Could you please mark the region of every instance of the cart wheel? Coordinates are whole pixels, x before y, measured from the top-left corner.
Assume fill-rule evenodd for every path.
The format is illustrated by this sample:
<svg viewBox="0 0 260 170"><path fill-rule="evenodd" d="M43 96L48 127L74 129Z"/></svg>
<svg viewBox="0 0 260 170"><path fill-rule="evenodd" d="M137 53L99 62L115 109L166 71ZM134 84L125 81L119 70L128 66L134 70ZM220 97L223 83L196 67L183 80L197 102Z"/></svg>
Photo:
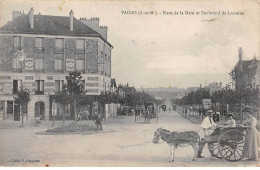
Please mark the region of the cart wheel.
<svg viewBox="0 0 260 170"><path fill-rule="evenodd" d="M219 151L222 147L220 147L222 146L217 143L212 143L213 147L213 150L209 149L209 150L213 156L218 158L222 158L222 157Z"/></svg>
<svg viewBox="0 0 260 170"><path fill-rule="evenodd" d="M238 161L244 158L243 151L246 139L245 135L241 132L236 130L229 130L220 135L218 142L218 144L222 147L218 149L223 159L226 159L227 161L231 161L233 162Z"/></svg>

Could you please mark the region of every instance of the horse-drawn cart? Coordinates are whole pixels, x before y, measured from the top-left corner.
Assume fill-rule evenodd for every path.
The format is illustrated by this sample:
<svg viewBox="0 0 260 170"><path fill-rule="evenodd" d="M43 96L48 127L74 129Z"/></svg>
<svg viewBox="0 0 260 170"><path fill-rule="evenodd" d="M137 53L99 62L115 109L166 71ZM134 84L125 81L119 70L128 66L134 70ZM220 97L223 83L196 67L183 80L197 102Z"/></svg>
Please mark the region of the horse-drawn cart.
<svg viewBox="0 0 260 170"><path fill-rule="evenodd" d="M217 128L211 135L211 140L206 142L213 147L208 149L214 157L225 159L228 161L234 161L232 162L238 161L244 158L244 152L243 154L244 147L246 140L245 134L244 133L245 127L240 126L236 127L222 128Z"/></svg>
<svg viewBox="0 0 260 170"><path fill-rule="evenodd" d="M227 127L229 128L221 127L217 128L211 135L204 140L200 140L198 133L193 131L177 132L171 132L167 130L160 128L156 130L154 136L153 143L158 143L160 139L164 140L166 142L171 146L175 148L178 146L185 146L192 145L194 150L194 159L197 159L198 147L197 145L208 144L209 150L214 157L234 162L243 159L245 155L244 152L245 149L246 137L244 133L245 127L241 126L235 127ZM171 160L173 161L174 157L172 156Z"/></svg>
<svg viewBox="0 0 260 170"><path fill-rule="evenodd" d="M135 110L135 122L150 123L151 120L154 119L155 119L157 124L158 120L158 112L157 105L154 103L152 102L148 102L146 103L140 107L137 107Z"/></svg>

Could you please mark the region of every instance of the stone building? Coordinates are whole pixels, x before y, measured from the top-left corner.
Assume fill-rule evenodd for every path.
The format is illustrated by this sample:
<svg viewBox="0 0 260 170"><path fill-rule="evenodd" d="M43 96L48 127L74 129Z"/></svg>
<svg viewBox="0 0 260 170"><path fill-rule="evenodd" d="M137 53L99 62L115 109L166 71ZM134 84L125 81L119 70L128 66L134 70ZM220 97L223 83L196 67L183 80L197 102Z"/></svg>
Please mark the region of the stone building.
<svg viewBox="0 0 260 170"><path fill-rule="evenodd" d="M47 121L52 114L53 106L50 99L52 95L61 90L62 86L66 81L65 77L71 71L81 71L84 83L85 94L89 96L97 96L106 91L110 91L111 77L111 50L113 47L107 40L107 27L95 27L87 26L100 21L93 19L85 23L75 18L72 10L67 16L54 16L38 14L34 15L34 10L32 7L28 14L17 11L12 12L12 20L0 28L0 69L1 73L0 78L0 96L1 116L5 119L15 120L19 121L19 107L14 103L13 93L16 93L20 86L24 86L31 91L32 100L29 103L27 112L29 119L40 116ZM55 104L55 113L58 115L66 109L58 104Z"/></svg>
<svg viewBox="0 0 260 170"><path fill-rule="evenodd" d="M238 85L243 86L246 88L259 88L260 84L260 61L256 59L256 56L254 56L254 58L250 60L244 60L243 57L243 49L241 48L239 48L239 59L233 70L231 71L230 75L234 77L236 77L234 76L240 77L234 82L237 89L240 86Z"/></svg>

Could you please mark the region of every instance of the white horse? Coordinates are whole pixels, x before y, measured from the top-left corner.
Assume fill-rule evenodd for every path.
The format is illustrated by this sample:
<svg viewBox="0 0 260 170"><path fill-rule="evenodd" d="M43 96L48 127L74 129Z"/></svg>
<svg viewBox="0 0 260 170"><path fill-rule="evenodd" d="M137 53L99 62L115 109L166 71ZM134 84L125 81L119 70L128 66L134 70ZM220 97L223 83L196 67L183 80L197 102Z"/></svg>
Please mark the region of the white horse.
<svg viewBox="0 0 260 170"><path fill-rule="evenodd" d="M198 133L194 131L175 132L171 132L167 130L160 128L154 132L154 133L153 143L159 143L160 138L164 141L169 145L171 146L171 154L169 162L173 162L174 160L175 152L175 148L176 150L178 146L182 147L186 147L187 146L192 145L192 146L194 150L194 158L191 160L195 161L197 159L198 155L199 144L200 138Z"/></svg>

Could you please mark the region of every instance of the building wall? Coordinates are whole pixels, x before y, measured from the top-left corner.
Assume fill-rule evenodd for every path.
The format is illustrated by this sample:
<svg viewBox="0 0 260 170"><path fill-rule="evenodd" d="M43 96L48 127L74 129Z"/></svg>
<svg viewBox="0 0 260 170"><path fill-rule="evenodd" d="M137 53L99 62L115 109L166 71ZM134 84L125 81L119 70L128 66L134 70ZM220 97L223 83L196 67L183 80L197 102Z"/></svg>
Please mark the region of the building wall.
<svg viewBox="0 0 260 170"><path fill-rule="evenodd" d="M26 56L26 58L30 58L34 59L36 51L35 50L35 45L36 37L44 37L41 35L22 35L16 34L10 35L0 34L0 45L1 67L1 71L12 71L12 60L15 55L16 51L13 50L14 36L22 36L22 48ZM96 39L92 38L82 37L85 39L85 54L86 58L85 63L86 61L85 67L87 73L98 74L96 73L102 74L98 68L103 68L102 64L97 62L104 60L100 58L101 54L101 48L99 47L99 43L102 42L104 47L103 51L107 58L104 62L105 62L104 66L106 74L109 78L111 75L111 59L109 61L108 58L111 58L111 49L102 41L96 37ZM44 72L48 72L50 73L55 72L54 67L54 58L56 53L55 50L55 38L64 38L65 44L64 42L65 47L64 52L64 61L67 59L76 59L76 39L78 39L74 37L46 36L44 38ZM23 70L24 72L28 72L27 70ZM65 73L69 71L64 70Z"/></svg>
<svg viewBox="0 0 260 170"><path fill-rule="evenodd" d="M99 43L102 41L98 38L82 37L54 36L44 36L44 72L38 72L34 70L27 70L23 69L22 72L14 72L12 68L13 66L13 59L17 51L14 51L13 47L14 41L14 36L22 36L22 48L26 58L31 58L35 62L35 54L36 56L35 45L36 37L43 37L43 35L7 34L9 35L0 34L0 59L1 57L0 68L1 72L0 77L0 93L2 102L13 101L13 80L22 80L22 85L30 90L32 99L29 104L28 110L29 118L34 118L35 108L35 102L44 102L45 120L48 120L50 104L49 95L55 94L55 80L62 80L66 83L65 77L69 74L65 64L66 59L76 59L76 38L85 39L85 72L82 72L82 79L85 80L86 95L100 95L100 93L106 89L109 89L111 80L111 74L108 70L109 76L101 73L102 72L98 69L99 65L99 56L100 52ZM64 38L64 68L63 72L56 72L54 68L55 62L55 38ZM44 80L44 94L40 95L35 95L36 80ZM105 69L111 69L111 60L106 62ZM106 46L105 54L110 54L110 48ZM106 85L109 88L105 88Z"/></svg>

